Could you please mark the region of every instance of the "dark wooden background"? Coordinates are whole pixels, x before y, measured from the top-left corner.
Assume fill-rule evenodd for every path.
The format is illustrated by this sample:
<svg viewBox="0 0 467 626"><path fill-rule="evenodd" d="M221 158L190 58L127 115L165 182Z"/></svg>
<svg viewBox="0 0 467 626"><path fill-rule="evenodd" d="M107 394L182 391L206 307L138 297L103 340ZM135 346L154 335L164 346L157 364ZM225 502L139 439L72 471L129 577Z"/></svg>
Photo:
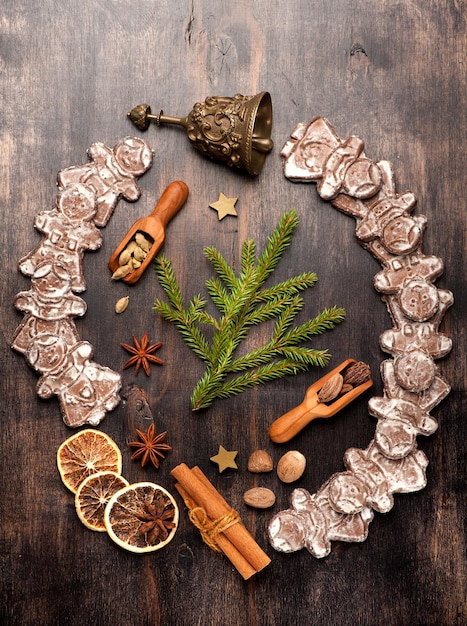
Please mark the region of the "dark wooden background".
<svg viewBox="0 0 467 626"><path fill-rule="evenodd" d="M330 625L453 626L467 623L465 522L466 514L466 268L466 54L465 3L460 0L346 0L239 0L233 3L204 0L80 0L4 0L0 13L0 186L3 274L1 328L0 622L9 626L84 625ZM187 297L202 291L211 271L201 250L213 244L235 265L244 239L252 236L261 250L283 211L295 208L301 220L291 247L277 270L277 279L314 270L321 280L306 296L304 319L333 304L347 308L347 321L312 344L330 349L332 367L351 356L371 364L375 380L374 394L381 391L379 334L391 324L387 313L371 283L379 265L354 239L354 221L320 200L313 185L293 185L283 177L279 150L296 124L320 114L328 118L342 138L355 133L365 140L368 157L393 162L399 190L412 190L418 198L417 212L428 216L424 251L444 258L446 270L436 285L454 291L455 302L442 327L453 336L454 351L438 365L453 391L433 412L441 427L432 437L418 440L430 461L427 487L419 493L397 496L394 510L373 520L367 540L361 544L335 544L329 557L318 561L305 551L286 556L271 549L264 535L271 512L251 512L242 503L242 492L258 483L272 488L278 496L274 511L287 507L291 487L280 484L274 473L256 479L245 467L250 453L257 447L268 449L276 462L286 449L299 448L308 458L307 471L298 484L313 492L333 473L343 469L342 455L349 446L366 447L376 428L363 398L332 420L316 422L285 446L274 446L268 439L269 423L301 401L307 386L324 373L317 369L218 402L200 414L190 413L189 394L202 372L201 364L182 342L176 329L153 314L152 303L163 294L151 269L133 289L110 281L106 263L116 244L136 218L148 213L170 180L183 179L190 188L189 202L169 227L165 248ZM122 136L140 134L125 117L128 110L142 101L173 115L185 115L208 95L251 94L269 90L273 99L275 148L259 178L252 179L205 160L193 150L179 127L150 128L144 136L155 150L154 166L140 181L143 196L135 205L122 201L104 232L103 248L85 256L87 315L77 321L80 336L94 344L96 361L120 371L126 356L119 344L148 331L153 341L162 340L165 365L135 379L148 392L158 428L166 430L174 451L158 470L142 469L129 460L129 433L121 405L99 425L123 449L123 473L129 481L152 480L174 491L170 471L177 463L198 464L232 505L272 560L270 567L246 583L225 559L209 551L183 511L175 539L161 552L143 557L122 551L105 536L86 529L76 517L72 497L62 484L55 463L57 447L72 433L62 422L57 401L40 401L35 392L36 374L9 345L22 316L13 308L14 295L31 283L17 271L17 261L41 239L33 227L34 214L54 206L58 170L87 162L86 147L98 140L112 147ZM238 452L239 470L220 473L209 459L221 444ZM238 197L237 216L219 220L209 205L221 193ZM119 318L113 313L116 299L130 292L131 307ZM134 373L125 370L123 383L135 382Z"/></svg>

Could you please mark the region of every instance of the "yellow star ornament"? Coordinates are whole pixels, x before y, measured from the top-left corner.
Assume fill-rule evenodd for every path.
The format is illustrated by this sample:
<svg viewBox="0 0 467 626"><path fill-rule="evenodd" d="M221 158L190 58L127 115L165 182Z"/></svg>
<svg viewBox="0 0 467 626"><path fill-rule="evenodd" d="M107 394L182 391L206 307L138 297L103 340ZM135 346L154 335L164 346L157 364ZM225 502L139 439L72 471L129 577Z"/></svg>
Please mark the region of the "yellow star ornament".
<svg viewBox="0 0 467 626"><path fill-rule="evenodd" d="M226 196L221 192L217 201L210 204L209 206L218 212L218 217L219 221L228 215L237 216L237 213L235 209L235 205L238 199L237 197L230 198Z"/></svg>
<svg viewBox="0 0 467 626"><path fill-rule="evenodd" d="M219 472L222 473L226 468L239 469L234 459L238 453L237 451L228 451L220 444L218 454L210 458L210 460L217 464L219 468Z"/></svg>

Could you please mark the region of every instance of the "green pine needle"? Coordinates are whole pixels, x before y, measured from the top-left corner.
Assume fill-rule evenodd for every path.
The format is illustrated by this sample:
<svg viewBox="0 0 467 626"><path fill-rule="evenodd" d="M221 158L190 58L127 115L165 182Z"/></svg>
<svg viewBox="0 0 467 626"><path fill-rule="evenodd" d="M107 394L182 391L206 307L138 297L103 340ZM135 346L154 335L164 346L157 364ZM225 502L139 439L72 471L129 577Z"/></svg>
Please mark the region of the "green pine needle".
<svg viewBox="0 0 467 626"><path fill-rule="evenodd" d="M313 273L303 273L270 287L262 288L265 282L275 269L286 248L290 245L293 233L299 223L295 210L283 214L260 257L256 257L255 241L246 240L242 246L241 271L238 276L215 247L205 247L204 254L211 263L217 275L206 281L205 286L210 297L221 316L216 318L205 310L207 301L199 295L195 296L186 307L170 261L162 253L155 259L155 270L169 302L156 299L153 309L165 319L175 324L185 342L206 365L206 370L192 392L191 405L194 411L210 406L216 398L227 398L260 384L308 370L312 366L324 367L331 357L326 350L315 350L302 344L313 337L333 328L345 318L345 311L339 307L326 308L314 318L293 328L294 319L305 303L299 293L316 284L317 276ZM241 356L236 356L236 350L248 336L251 327L276 319L269 341ZM203 331L204 326L211 327L210 341Z"/></svg>

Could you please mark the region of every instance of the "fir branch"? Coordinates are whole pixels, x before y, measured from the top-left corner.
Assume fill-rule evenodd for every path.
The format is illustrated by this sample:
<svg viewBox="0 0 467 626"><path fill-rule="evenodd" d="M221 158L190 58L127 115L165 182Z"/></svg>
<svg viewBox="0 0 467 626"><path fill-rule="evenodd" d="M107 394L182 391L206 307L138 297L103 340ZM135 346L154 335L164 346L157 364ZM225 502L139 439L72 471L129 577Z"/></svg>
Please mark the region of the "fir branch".
<svg viewBox="0 0 467 626"><path fill-rule="evenodd" d="M185 322L181 322L176 324L181 336L185 342L199 358L205 362L209 366L213 366L211 351L206 339L198 328L192 324L188 324Z"/></svg>
<svg viewBox="0 0 467 626"><path fill-rule="evenodd" d="M272 273L285 250L290 244L293 233L298 223L298 217L295 211L291 211L283 214L276 229L269 239L263 254L258 261L258 275L260 279L260 284L264 283L267 277Z"/></svg>
<svg viewBox="0 0 467 626"><path fill-rule="evenodd" d="M247 274L248 270L254 267L256 251L256 246L254 240L249 239L244 242L242 247L241 264L242 274Z"/></svg>
<svg viewBox="0 0 467 626"><path fill-rule="evenodd" d="M258 300L270 300L271 298L278 297L285 295L292 295L311 287L317 282L318 278L315 273L303 273L295 277L286 280L273 286L258 292L257 297Z"/></svg>
<svg viewBox="0 0 467 626"><path fill-rule="evenodd" d="M234 290L237 284L237 279L233 270L228 264L221 254L213 247L206 247L204 251L205 256L211 263L219 276L230 290Z"/></svg>
<svg viewBox="0 0 467 626"><path fill-rule="evenodd" d="M277 321L275 325L273 337L276 342L285 334L286 330L290 327L293 322L295 316L301 309L303 305L303 301L301 297L295 296L285 308L281 312L278 317Z"/></svg>
<svg viewBox="0 0 467 626"><path fill-rule="evenodd" d="M155 262L156 270L160 283L169 299L170 304L160 300L155 301L153 309L165 319L175 324L184 340L190 348L194 351L196 355L206 363L211 363L211 351L207 341L195 323L199 318L206 303L199 295L194 298L190 304L188 310L184 309L183 299L179 288L170 262L165 256L161 254L157 257Z"/></svg>
<svg viewBox="0 0 467 626"><path fill-rule="evenodd" d="M306 347L288 346L279 346L275 342L271 341L266 344L232 361L228 368L227 374L234 373L257 367L280 357L285 357L291 361L296 361L302 363L306 363L310 366L318 366L323 367L328 363L329 357L327 350L317 350Z"/></svg>
<svg viewBox="0 0 467 626"><path fill-rule="evenodd" d="M255 386L281 378L288 375L294 375L307 370L308 366L305 364L284 359L263 366L256 369L253 373L247 372L242 375L227 381L215 381L210 377L206 376L207 384L203 384L203 378L195 388L191 397L191 403L194 411L209 407L216 398L227 398L240 393Z"/></svg>
<svg viewBox="0 0 467 626"><path fill-rule="evenodd" d="M199 322L199 323L204 324L210 326L218 330L219 328L218 321L212 315L205 311L200 311L198 314L197 318Z"/></svg>
<svg viewBox="0 0 467 626"><path fill-rule="evenodd" d="M225 314L228 308L229 304L229 295L220 281L217 277L213 277L206 281L205 285L210 296L212 300L221 313Z"/></svg>
<svg viewBox="0 0 467 626"><path fill-rule="evenodd" d="M238 277L221 254L213 247L206 248L204 252L217 274L204 283L209 295L220 314L219 320L205 310L207 303L200 295L195 296L186 308L170 262L162 255L156 256L156 273L169 302L155 300L154 308L162 317L176 325L184 341L206 365L206 370L194 388L191 398L193 411L207 407L217 398L229 397L259 384L304 371L313 366L325 366L330 357L326 350L315 350L302 344L316 335L331 329L345 318L345 310L335 307L325 309L314 318L294 327L293 322L304 303L299 293L315 284L317 277L314 273L303 273L272 286L263 288L265 281L271 274L291 241L292 235L298 223L298 218L294 210L282 215L277 227L268 240L263 254L257 260L255 242L247 239L242 246L240 273ZM236 350L247 337L253 325L276 319L270 339L260 346L239 357L235 357ZM210 342L200 329L200 325L207 325L214 329Z"/></svg>
<svg viewBox="0 0 467 626"><path fill-rule="evenodd" d="M245 318L245 323L249 325L255 325L273 319L281 314L285 307L290 307L293 300L290 296L286 295L280 297L276 297L265 303L252 309Z"/></svg>
<svg viewBox="0 0 467 626"><path fill-rule="evenodd" d="M180 313L183 311L183 298L175 277L170 260L162 253L157 256L155 263L156 271L160 283L164 290L174 310Z"/></svg>
<svg viewBox="0 0 467 626"><path fill-rule="evenodd" d="M310 339L315 335L323 334L327 330L331 330L337 324L342 322L345 318L345 313L344 309L333 307L330 309L325 309L317 316L313 319L307 321L303 324L291 330L284 336L282 340L292 345L295 345L302 341Z"/></svg>
<svg viewBox="0 0 467 626"><path fill-rule="evenodd" d="M324 367L328 364L330 356L327 350L318 350L305 347L299 347L295 346L293 350L285 348L281 348L278 352L291 361L317 366Z"/></svg>

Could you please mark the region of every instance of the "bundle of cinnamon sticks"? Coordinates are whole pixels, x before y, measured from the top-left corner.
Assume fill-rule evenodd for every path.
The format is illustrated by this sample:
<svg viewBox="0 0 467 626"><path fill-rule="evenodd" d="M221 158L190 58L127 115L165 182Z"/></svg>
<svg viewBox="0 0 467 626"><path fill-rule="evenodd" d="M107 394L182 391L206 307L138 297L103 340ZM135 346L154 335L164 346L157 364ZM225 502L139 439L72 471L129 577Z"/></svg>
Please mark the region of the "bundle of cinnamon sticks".
<svg viewBox="0 0 467 626"><path fill-rule="evenodd" d="M234 513L230 506L210 482L199 467L190 468L182 463L174 468L171 473L178 481L175 486L189 508L201 508L206 515L208 522L212 523ZM234 522L226 526L224 530L215 536L215 541L218 547L228 558L245 580L261 570L270 563L270 558L260 547L245 527L239 518L233 518Z"/></svg>

